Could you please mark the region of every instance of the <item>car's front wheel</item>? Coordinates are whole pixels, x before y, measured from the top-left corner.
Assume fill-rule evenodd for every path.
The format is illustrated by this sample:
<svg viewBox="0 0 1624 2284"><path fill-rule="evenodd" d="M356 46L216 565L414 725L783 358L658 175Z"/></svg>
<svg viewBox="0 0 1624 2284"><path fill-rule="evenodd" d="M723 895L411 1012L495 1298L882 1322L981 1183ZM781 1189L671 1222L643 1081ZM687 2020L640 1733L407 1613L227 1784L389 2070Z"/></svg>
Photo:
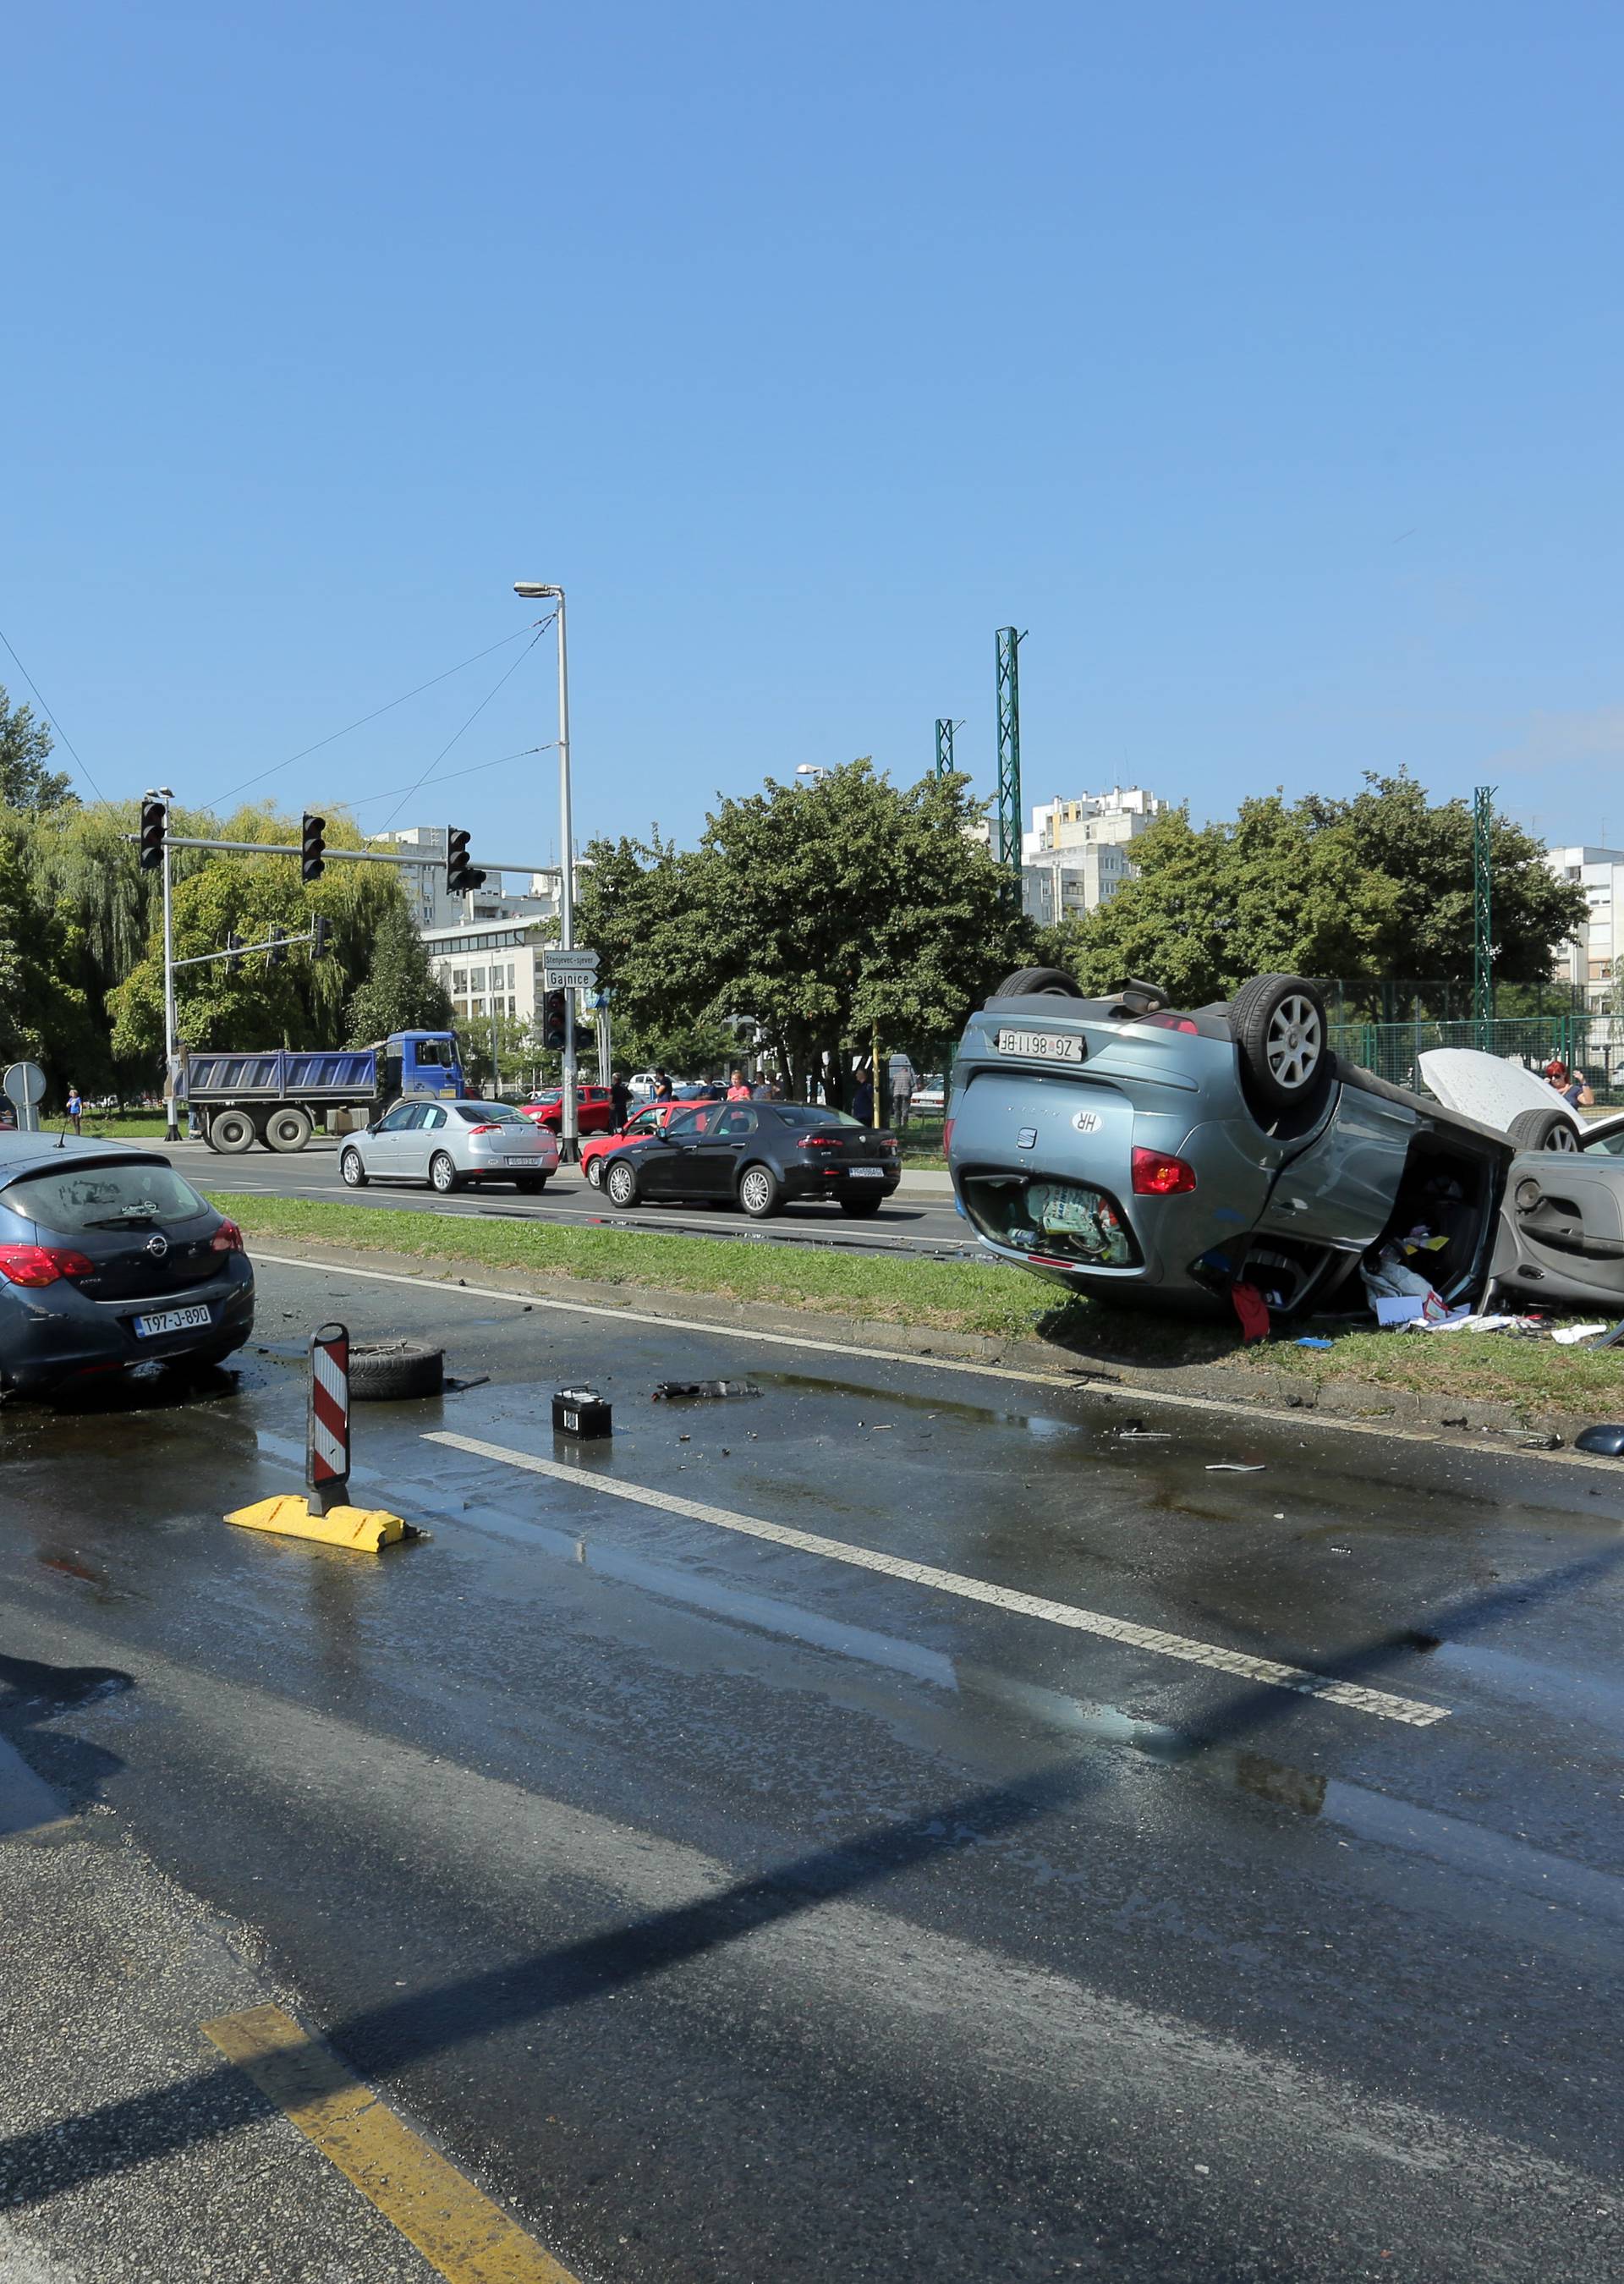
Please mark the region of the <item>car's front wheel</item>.
<svg viewBox="0 0 1624 2284"><path fill-rule="evenodd" d="M599 1153L585 1162L584 1171L589 1185L601 1190L604 1181L603 1161Z"/></svg>
<svg viewBox="0 0 1624 2284"><path fill-rule="evenodd" d="M431 1162L429 1176L431 1185L434 1191L441 1194L448 1194L460 1187L461 1177L449 1155L442 1152L435 1154Z"/></svg>
<svg viewBox="0 0 1624 2284"><path fill-rule="evenodd" d="M611 1165L603 1185L610 1201L619 1208L629 1209L639 1202L639 1185L635 1169L624 1161L618 1160Z"/></svg>
<svg viewBox="0 0 1624 2284"><path fill-rule="evenodd" d="M752 1218L764 1219L777 1214L783 1203L781 1185L771 1169L765 1165L758 1163L748 1166L739 1178L738 1201L743 1211Z"/></svg>
<svg viewBox="0 0 1624 2284"><path fill-rule="evenodd" d="M1581 1146L1581 1137L1566 1108L1533 1108L1518 1113L1508 1128L1510 1138L1519 1150L1550 1151L1559 1153L1577 1153Z"/></svg>
<svg viewBox="0 0 1624 2284"><path fill-rule="evenodd" d="M358 1150L349 1146L342 1152L340 1163L341 1177L347 1187L357 1189L366 1186L368 1177Z"/></svg>

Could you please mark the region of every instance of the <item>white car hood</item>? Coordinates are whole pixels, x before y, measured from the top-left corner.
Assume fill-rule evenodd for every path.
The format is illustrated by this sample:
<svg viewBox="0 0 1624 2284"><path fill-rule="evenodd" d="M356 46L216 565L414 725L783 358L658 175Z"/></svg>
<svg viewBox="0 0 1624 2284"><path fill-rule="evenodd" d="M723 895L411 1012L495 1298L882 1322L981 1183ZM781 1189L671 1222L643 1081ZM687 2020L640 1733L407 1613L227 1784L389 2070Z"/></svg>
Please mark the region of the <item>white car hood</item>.
<svg viewBox="0 0 1624 2284"><path fill-rule="evenodd" d="M1547 1081L1519 1061L1499 1059L1479 1050L1440 1048L1420 1054L1417 1067L1426 1085L1446 1109L1507 1132L1513 1118L1525 1110L1558 1108L1565 1112L1577 1128L1586 1124Z"/></svg>

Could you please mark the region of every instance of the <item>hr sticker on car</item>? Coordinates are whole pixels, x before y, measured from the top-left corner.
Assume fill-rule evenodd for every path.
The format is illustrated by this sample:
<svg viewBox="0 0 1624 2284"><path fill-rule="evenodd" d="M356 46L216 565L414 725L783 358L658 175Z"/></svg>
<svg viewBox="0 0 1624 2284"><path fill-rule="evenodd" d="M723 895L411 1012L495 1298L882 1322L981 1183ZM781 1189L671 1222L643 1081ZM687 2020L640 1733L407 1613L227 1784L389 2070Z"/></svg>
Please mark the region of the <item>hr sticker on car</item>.
<svg viewBox="0 0 1624 2284"><path fill-rule="evenodd" d="M1084 1109L1075 1112L1071 1122L1075 1130L1082 1134L1091 1134L1099 1131L1103 1122L1099 1114L1092 1110Z"/></svg>
<svg viewBox="0 0 1624 2284"><path fill-rule="evenodd" d="M996 1035L996 1046L999 1053L1033 1060L1080 1064L1083 1059L1081 1037L1077 1035L1000 1029Z"/></svg>

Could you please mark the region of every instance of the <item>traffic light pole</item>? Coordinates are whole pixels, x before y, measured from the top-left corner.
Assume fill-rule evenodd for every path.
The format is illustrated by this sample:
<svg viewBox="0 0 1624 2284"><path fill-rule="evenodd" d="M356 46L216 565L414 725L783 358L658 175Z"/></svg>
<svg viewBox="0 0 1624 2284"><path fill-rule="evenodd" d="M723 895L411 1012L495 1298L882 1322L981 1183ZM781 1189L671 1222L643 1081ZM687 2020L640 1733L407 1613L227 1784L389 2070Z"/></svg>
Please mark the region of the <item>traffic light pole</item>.
<svg viewBox="0 0 1624 2284"><path fill-rule="evenodd" d="M176 1083L178 1046L173 926L172 861L168 836L168 804L172 799L171 788L160 788L156 795L166 802L161 879L164 974L165 1074L165 1140L174 1143L179 1139Z"/></svg>

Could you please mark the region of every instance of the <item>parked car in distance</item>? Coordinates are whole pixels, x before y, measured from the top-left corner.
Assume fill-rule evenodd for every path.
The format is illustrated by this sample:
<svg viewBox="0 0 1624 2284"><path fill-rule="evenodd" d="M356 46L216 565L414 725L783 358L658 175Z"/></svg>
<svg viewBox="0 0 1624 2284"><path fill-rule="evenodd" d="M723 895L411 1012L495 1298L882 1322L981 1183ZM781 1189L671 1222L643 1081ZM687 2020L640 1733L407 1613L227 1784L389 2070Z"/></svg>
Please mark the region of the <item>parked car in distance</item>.
<svg viewBox="0 0 1624 2284"><path fill-rule="evenodd" d="M580 1155L581 1167L589 1185L601 1188L606 1162L610 1155L628 1143L645 1139L667 1125L673 1117L691 1115L695 1106L673 1099L659 1102L646 1102L621 1130L595 1134L582 1142Z"/></svg>
<svg viewBox="0 0 1624 2284"><path fill-rule="evenodd" d="M634 1073L628 1083L628 1091L632 1099L638 1103L653 1099L656 1091L657 1076L652 1069ZM675 1089L688 1083L674 1074L666 1074Z"/></svg>
<svg viewBox="0 0 1624 2284"><path fill-rule="evenodd" d="M1278 1318L1344 1296L1362 1302L1358 1266L1370 1248L1437 1238L1420 1258L1432 1286L1447 1302L1479 1297L1491 1281L1504 1294L1624 1311L1624 1163L1611 1154L1607 1128L1580 1153L1566 1107L1535 1096L1506 1131L1340 1062L1330 1047L1323 1002L1311 982L1285 974L1253 978L1228 1002L1178 1012L1155 985L1135 982L1093 1000L1061 971L1019 972L968 1022L954 1072L954 1115L944 1137L956 1195L983 1242L1002 1257L1102 1298L1218 1311L1238 1282L1254 1287Z"/></svg>
<svg viewBox="0 0 1624 2284"><path fill-rule="evenodd" d="M646 1138L629 1142L609 1158L602 1185L611 1202L621 1211L649 1201L734 1202L752 1218L767 1219L789 1201L830 1198L848 1216L866 1217L876 1213L900 1180L899 1146L895 1135L860 1124L846 1114L820 1107L751 1101L698 1106Z"/></svg>
<svg viewBox="0 0 1624 2284"><path fill-rule="evenodd" d="M459 1099L449 1102L401 1101L364 1130L347 1137L340 1150L340 1170L346 1185L358 1190L372 1180L423 1183L444 1195L469 1184L506 1183L527 1193L541 1193L559 1162L557 1135L511 1106L498 1102Z"/></svg>
<svg viewBox="0 0 1624 2284"><path fill-rule="evenodd" d="M576 1090L577 1131L581 1134L612 1131L614 1124L614 1110L612 1090L597 1084L578 1084ZM561 1131L563 1115L563 1089L547 1089L519 1107L523 1116L556 1135Z"/></svg>
<svg viewBox="0 0 1624 2284"><path fill-rule="evenodd" d="M680 1102L691 1104L722 1100L726 1099L727 1086L721 1081L686 1082L674 1088L673 1099Z"/></svg>
<svg viewBox="0 0 1624 2284"><path fill-rule="evenodd" d="M947 1098L947 1086L944 1076L938 1074L923 1076L915 1087L911 1099L911 1111L915 1115L937 1116L945 1115Z"/></svg>
<svg viewBox="0 0 1624 2284"><path fill-rule="evenodd" d="M68 1136L9 1133L0 1138L0 1389L40 1393L151 1361L193 1371L219 1364L246 1342L254 1327L254 1279L240 1232L192 1188L160 1152Z"/></svg>

